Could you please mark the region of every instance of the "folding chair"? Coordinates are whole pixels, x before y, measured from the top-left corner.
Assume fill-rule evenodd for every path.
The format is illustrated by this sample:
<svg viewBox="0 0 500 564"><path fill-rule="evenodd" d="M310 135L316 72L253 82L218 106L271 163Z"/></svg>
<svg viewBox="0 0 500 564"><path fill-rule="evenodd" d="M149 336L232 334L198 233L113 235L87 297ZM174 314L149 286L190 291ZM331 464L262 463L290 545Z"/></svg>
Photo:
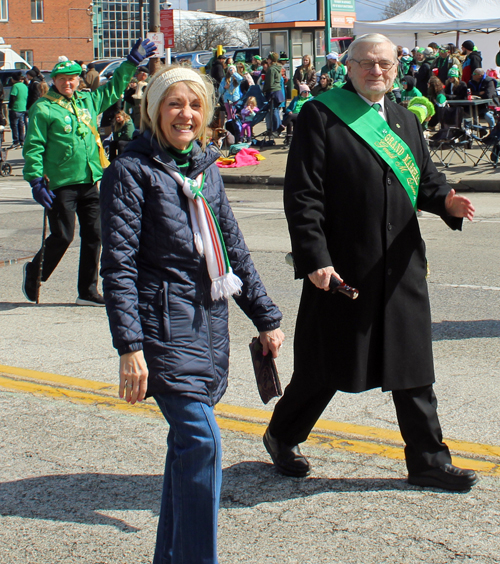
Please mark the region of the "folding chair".
<svg viewBox="0 0 500 564"><path fill-rule="evenodd" d="M462 126L464 111L463 107L458 106L452 107L441 107L437 109L438 119L440 126L440 130L428 140L431 157L436 156L442 166L448 168L452 162L453 156L457 155L463 163L466 163L468 158L473 162L473 158L467 153L467 149L471 149L473 141L471 130L466 130Z"/></svg>
<svg viewBox="0 0 500 564"><path fill-rule="evenodd" d="M468 120L464 120L464 126L466 129L470 129L470 135L478 148L481 151L479 156L473 164L474 168L483 162L496 168L498 164L500 149L500 122L497 122L494 128L488 132L488 128L482 126L478 126L468 122Z"/></svg>

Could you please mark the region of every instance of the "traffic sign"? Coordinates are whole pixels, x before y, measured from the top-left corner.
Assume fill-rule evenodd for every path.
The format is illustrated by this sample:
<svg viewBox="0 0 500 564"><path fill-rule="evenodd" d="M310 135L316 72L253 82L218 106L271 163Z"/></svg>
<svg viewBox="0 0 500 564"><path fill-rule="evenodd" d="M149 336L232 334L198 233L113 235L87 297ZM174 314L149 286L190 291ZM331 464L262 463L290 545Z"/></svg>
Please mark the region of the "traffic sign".
<svg viewBox="0 0 500 564"><path fill-rule="evenodd" d="M164 57L164 49L165 45L164 34L160 32L147 32L147 38L151 40L156 46L157 50L154 57L159 58Z"/></svg>

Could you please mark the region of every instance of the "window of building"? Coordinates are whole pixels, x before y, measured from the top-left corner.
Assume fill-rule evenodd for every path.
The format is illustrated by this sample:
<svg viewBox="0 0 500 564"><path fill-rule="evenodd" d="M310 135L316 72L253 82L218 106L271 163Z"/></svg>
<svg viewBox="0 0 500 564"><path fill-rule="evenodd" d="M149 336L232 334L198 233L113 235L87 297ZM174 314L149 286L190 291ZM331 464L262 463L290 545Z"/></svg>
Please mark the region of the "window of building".
<svg viewBox="0 0 500 564"><path fill-rule="evenodd" d="M148 29L149 0L116 0L112 1L102 0L93 0L94 48L96 58L125 57L139 36L143 36L141 32L141 5L143 12L143 29ZM115 40L111 45L111 40Z"/></svg>
<svg viewBox="0 0 500 564"><path fill-rule="evenodd" d="M8 21L8 0L0 0L0 21Z"/></svg>
<svg viewBox="0 0 500 564"><path fill-rule="evenodd" d="M21 57L25 59L29 64L29 65L33 66L34 60L33 54L33 50L20 50L20 53Z"/></svg>
<svg viewBox="0 0 500 564"><path fill-rule="evenodd" d="M43 21L43 0L31 0L31 20L34 21Z"/></svg>

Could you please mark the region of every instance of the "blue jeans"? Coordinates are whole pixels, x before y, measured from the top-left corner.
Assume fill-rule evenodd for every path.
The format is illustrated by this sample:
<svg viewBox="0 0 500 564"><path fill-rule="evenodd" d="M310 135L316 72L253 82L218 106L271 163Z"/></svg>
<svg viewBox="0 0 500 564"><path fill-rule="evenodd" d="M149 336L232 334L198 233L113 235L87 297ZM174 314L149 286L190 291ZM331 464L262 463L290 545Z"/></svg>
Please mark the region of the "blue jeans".
<svg viewBox="0 0 500 564"><path fill-rule="evenodd" d="M275 100L271 99L269 106L269 110L266 116L266 124L268 131L274 131L278 130L281 124L281 121L279 105Z"/></svg>
<svg viewBox="0 0 500 564"><path fill-rule="evenodd" d="M17 112L9 109L9 119L12 132L13 144L15 145L20 143L23 144L25 137L25 112Z"/></svg>
<svg viewBox="0 0 500 564"><path fill-rule="evenodd" d="M168 446L155 554L153 564L217 564L217 525L222 475L222 454L220 433L212 408L198 401L176 394L160 394L154 396L157 403L170 427L167 442Z"/></svg>

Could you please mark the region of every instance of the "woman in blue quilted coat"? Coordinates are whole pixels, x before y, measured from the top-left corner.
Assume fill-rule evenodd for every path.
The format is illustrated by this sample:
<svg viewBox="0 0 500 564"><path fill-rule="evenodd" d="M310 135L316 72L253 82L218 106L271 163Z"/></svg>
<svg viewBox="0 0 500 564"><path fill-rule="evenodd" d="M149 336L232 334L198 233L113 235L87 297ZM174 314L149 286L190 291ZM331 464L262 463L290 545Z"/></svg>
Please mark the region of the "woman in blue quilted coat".
<svg viewBox="0 0 500 564"><path fill-rule="evenodd" d="M169 425L168 447L154 564L198 563L217 564L216 536L221 482L221 438L212 409L226 390L229 352L228 317L228 299L231 295L256 326L265 352L276 356L284 338L280 328L281 313L268 296L253 263L229 204L215 161L219 155L204 147L205 131L213 112L213 86L191 68L169 67L157 72L148 85L143 98L141 112L141 133L106 170L101 187L101 213L103 236L102 270L104 295L114 344L120 356L120 395L132 404L153 395Z"/></svg>

